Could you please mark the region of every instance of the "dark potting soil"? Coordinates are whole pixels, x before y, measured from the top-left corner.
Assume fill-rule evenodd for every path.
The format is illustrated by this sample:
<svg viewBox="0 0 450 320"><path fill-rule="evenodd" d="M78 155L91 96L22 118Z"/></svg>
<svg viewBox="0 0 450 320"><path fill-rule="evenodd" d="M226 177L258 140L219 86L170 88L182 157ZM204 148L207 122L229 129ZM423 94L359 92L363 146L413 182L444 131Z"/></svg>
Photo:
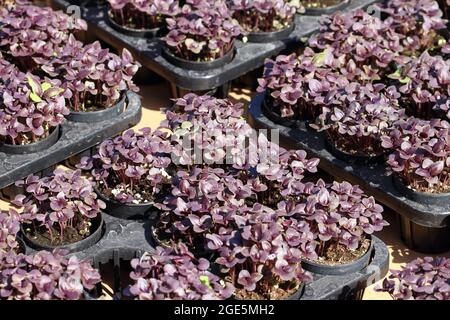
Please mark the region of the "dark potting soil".
<svg viewBox="0 0 450 320"><path fill-rule="evenodd" d="M263 16L259 16L257 12L252 10L240 10L235 12L233 17L237 20L245 32L251 33L266 32L273 32L280 31L291 26L295 19L291 19L288 24L283 24L279 23L279 25L275 26L274 23L269 23L272 21L267 21Z"/></svg>
<svg viewBox="0 0 450 320"><path fill-rule="evenodd" d="M109 108L108 107L103 106L100 104L95 104L88 100L85 106L80 110L72 110L71 108L71 111L78 112L92 112L101 111Z"/></svg>
<svg viewBox="0 0 450 320"><path fill-rule="evenodd" d="M144 31L153 29L163 27L164 25L163 21L159 21L158 23L154 22L146 21L143 23L148 26L143 28L142 23L138 25L137 23L136 23L131 19L128 20L123 23L122 22L115 19L114 15L111 10L108 10L108 15L111 20L121 27L130 31Z"/></svg>
<svg viewBox="0 0 450 320"><path fill-rule="evenodd" d="M345 136L336 134L332 134L332 138L328 137L327 138L330 144L340 151L348 154L352 156L376 157L383 155L386 151L379 145L374 145L372 144L364 146L354 141L356 140L349 140L350 138L349 136ZM362 148L358 150L353 149L355 145Z"/></svg>
<svg viewBox="0 0 450 320"><path fill-rule="evenodd" d="M85 231L81 235L80 231L73 227L67 226L64 230L63 236L61 242L60 231L59 226L53 226L51 227L53 239L51 238L49 233L46 227L38 227L36 228L31 224L23 228L26 235L35 242L43 246L60 246L72 244L80 241L85 239L91 235L94 230L95 226L91 224L90 229Z"/></svg>
<svg viewBox="0 0 450 320"><path fill-rule="evenodd" d="M144 179L140 181L138 185L134 185L132 190L131 185L127 184L127 185L116 183L118 184L110 183L110 185L115 185L115 188L108 188L102 183L98 183L98 190L107 198L114 200L116 194L120 193L124 193L130 195L135 199L132 204L144 204L149 203L154 201L154 196L151 190L154 189L150 186L148 181Z"/></svg>
<svg viewBox="0 0 450 320"><path fill-rule="evenodd" d="M85 103L84 104L80 103L81 108L78 110L74 110L71 105L69 107L71 111L76 112L91 112L102 111L113 107L123 99L123 95L121 95L119 99L111 105L110 106L106 106L102 103L99 101L97 101L99 96L89 94L89 96L85 97L84 101Z"/></svg>
<svg viewBox="0 0 450 320"><path fill-rule="evenodd" d="M302 3L305 8L325 8L338 5L339 4L345 0L303 0Z"/></svg>
<svg viewBox="0 0 450 320"><path fill-rule="evenodd" d="M367 253L371 245L371 239L364 239L359 247L355 250L350 250L345 246L341 244L337 243L331 243L325 250L324 254L316 260L312 262L330 266L351 263L359 259Z"/></svg>
<svg viewBox="0 0 450 320"><path fill-rule="evenodd" d="M423 179L424 178L417 175L411 170L410 175L413 179L414 183L410 184L407 183L400 178L399 179L405 186L413 191L418 192L434 194L439 195L437 194L441 194L450 193L450 172L447 172L447 178L448 176L447 184L440 182L431 188L428 186L428 182Z"/></svg>
<svg viewBox="0 0 450 320"><path fill-rule="evenodd" d="M283 300L288 298L297 292L300 287L300 283L294 286L290 285L289 288L283 287L283 285L278 285L274 284L274 285L270 287L270 291L266 292L250 292L242 288L236 288L234 295L236 299L241 300Z"/></svg>

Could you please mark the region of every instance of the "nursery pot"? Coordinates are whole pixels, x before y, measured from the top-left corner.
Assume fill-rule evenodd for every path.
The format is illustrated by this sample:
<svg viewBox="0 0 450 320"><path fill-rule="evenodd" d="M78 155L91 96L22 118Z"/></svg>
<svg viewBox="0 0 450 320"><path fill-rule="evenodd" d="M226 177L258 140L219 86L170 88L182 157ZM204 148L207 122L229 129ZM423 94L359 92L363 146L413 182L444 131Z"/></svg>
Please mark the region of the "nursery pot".
<svg viewBox="0 0 450 320"><path fill-rule="evenodd" d="M31 248L35 250L45 250L52 251L55 249L59 249L68 250L70 253L82 251L92 246L100 240L103 234L104 222L102 214L100 213L94 218L90 220L93 224L92 233L86 238L80 241L74 243L58 246L44 245L39 243L28 235L25 231L23 224L21 227L21 234L23 239L27 245Z"/></svg>
<svg viewBox="0 0 450 320"><path fill-rule="evenodd" d="M302 283L297 291L292 295L288 297L283 299L284 300L300 300L303 295L305 291L305 285L306 284Z"/></svg>
<svg viewBox="0 0 450 320"><path fill-rule="evenodd" d="M397 177L398 176L394 174L392 175L395 188L403 195L409 199L423 204L430 205L434 205L441 206L450 203L450 193L429 193L417 191L410 188L401 181L401 179Z"/></svg>
<svg viewBox="0 0 450 320"><path fill-rule="evenodd" d="M262 111L265 116L270 120L277 124L279 124L288 127L298 127L298 120L297 120L292 117L288 118L284 118L272 110L268 104L267 100L265 97L262 102Z"/></svg>
<svg viewBox="0 0 450 320"><path fill-rule="evenodd" d="M213 251L209 251L204 249L200 250L196 250L195 252L191 246L190 250L194 253L196 257L203 258L204 258L210 261L214 261L216 253ZM171 249L173 248L169 245L165 244L161 242L156 233L156 223L155 225L151 225L149 229L151 234L150 234L153 240L155 247L158 246L162 247L166 249Z"/></svg>
<svg viewBox="0 0 450 320"><path fill-rule="evenodd" d="M300 300L304 294L305 290L305 284L303 283L302 282L296 292L289 296L282 299L280 300ZM234 296L229 300L237 300L242 301L242 300L237 298Z"/></svg>
<svg viewBox="0 0 450 320"><path fill-rule="evenodd" d="M321 8L306 8L305 6L305 15L314 15L312 16L328 15L333 13L336 11L345 9L350 3L351 0L343 0L338 3L338 4Z"/></svg>
<svg viewBox="0 0 450 320"><path fill-rule="evenodd" d="M288 37L292 32L295 28L295 23L292 23L291 25L283 29L275 31L269 32L252 32L247 35L248 42L259 43L263 43L279 41L284 39Z"/></svg>
<svg viewBox="0 0 450 320"><path fill-rule="evenodd" d="M374 164L379 163L384 160L386 153L382 153L382 154L374 156L360 155L354 155L346 152L338 148L326 137L324 137L325 143L327 150L340 160L350 163L355 164Z"/></svg>
<svg viewBox="0 0 450 320"><path fill-rule="evenodd" d="M197 91L193 91L188 89L184 89L180 87L173 83L169 83L171 91L171 98L176 99L184 97L186 94L190 93L194 93L198 95L207 95L221 99L224 99L228 97L231 88L231 84L232 83L228 82L218 87L208 90Z"/></svg>
<svg viewBox="0 0 450 320"><path fill-rule="evenodd" d="M186 69L200 71L204 71L218 68L222 67L233 60L235 52L235 48L234 47L230 50L223 56L219 58L212 61L199 62L191 61L181 58L180 58L173 54L167 46L163 45L162 53L165 59L172 64L183 69Z"/></svg>
<svg viewBox="0 0 450 320"><path fill-rule="evenodd" d="M79 112L71 111L67 118L68 120L76 122L87 122L87 123L104 121L106 120L113 119L123 113L125 109L125 104L126 94L123 94L123 97L112 107L97 111L89 112Z"/></svg>
<svg viewBox="0 0 450 320"><path fill-rule="evenodd" d="M374 242L370 236L369 238L371 242L369 249L363 256L356 260L352 262L344 264L329 265L323 264L317 262L304 259L302 261L302 267L306 270L314 273L326 275L341 275L354 273L359 271L363 269L369 265L372 255L374 248Z"/></svg>
<svg viewBox="0 0 450 320"><path fill-rule="evenodd" d="M7 154L23 154L34 153L46 150L56 143L59 138L59 126L54 128L48 137L40 141L28 144L20 145L15 145L6 143L0 144L0 152L3 152Z"/></svg>
<svg viewBox="0 0 450 320"><path fill-rule="evenodd" d="M100 200L102 200L106 205L105 213L110 215L121 219L132 220L137 220L142 219L149 218L154 211L154 203L152 202L147 203L143 204L129 204L121 203L117 201L105 196L96 188L94 189Z"/></svg>
<svg viewBox="0 0 450 320"><path fill-rule="evenodd" d="M49 149L52 146L58 141L60 128L59 126L55 128L51 132L48 137L40 141L34 143L23 145L19 145L5 144L7 143L0 144L0 152L8 154L28 154L35 153Z"/></svg>
<svg viewBox="0 0 450 320"><path fill-rule="evenodd" d="M160 28L160 27L149 29L133 29L119 24L111 17L110 12L110 7L109 5L105 7L104 13L107 18L106 19L108 23L112 28L121 33L125 35L140 38L146 38L150 39L163 36L164 30L166 28Z"/></svg>

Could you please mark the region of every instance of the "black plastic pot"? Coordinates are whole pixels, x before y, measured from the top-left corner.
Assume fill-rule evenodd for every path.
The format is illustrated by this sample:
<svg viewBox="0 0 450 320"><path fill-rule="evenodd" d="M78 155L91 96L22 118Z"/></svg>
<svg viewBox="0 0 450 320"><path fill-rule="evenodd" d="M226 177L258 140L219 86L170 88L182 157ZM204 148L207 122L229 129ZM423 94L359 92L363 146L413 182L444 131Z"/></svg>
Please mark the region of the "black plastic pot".
<svg viewBox="0 0 450 320"><path fill-rule="evenodd" d="M305 8L305 15L312 15L314 16L327 15L331 14L339 10L342 10L349 6L351 0L343 0L343 1L336 5L323 8Z"/></svg>
<svg viewBox="0 0 450 320"><path fill-rule="evenodd" d="M127 92L127 107L123 113L111 119L105 119L92 125L92 123L65 121L62 125L60 131L61 135L55 144L38 152L34 153L15 155L0 152L0 188L4 188L29 175L41 171L65 160L73 155L89 148L128 129L138 123L141 117L141 101L139 96L132 92Z"/></svg>
<svg viewBox="0 0 450 320"><path fill-rule="evenodd" d="M151 217L155 212L154 203L138 204L124 204L106 197L95 187L95 191L100 199L106 203L105 213L118 218L128 220L134 220L145 219Z"/></svg>
<svg viewBox="0 0 450 320"><path fill-rule="evenodd" d="M370 247L366 253L362 257L357 260L350 263L335 265L327 265L304 259L302 262L302 267L306 270L317 274L332 275L343 275L357 272L363 269L369 265L373 252L373 248L374 244L370 236L371 243Z"/></svg>
<svg viewBox="0 0 450 320"><path fill-rule="evenodd" d="M325 137L325 141L327 149L337 158L343 161L345 161L349 163L364 164L370 164L383 162L385 158L385 153L376 156L356 155L351 154L337 148L329 139Z"/></svg>
<svg viewBox="0 0 450 320"><path fill-rule="evenodd" d="M165 59L172 64L183 69L202 71L220 68L224 66L233 60L235 53L235 49L234 47L226 53L223 57L216 59L212 61L199 62L191 61L178 57L171 52L166 46L163 46L162 53Z"/></svg>
<svg viewBox="0 0 450 320"><path fill-rule="evenodd" d="M298 120L291 118L284 118L275 112L269 107L267 102L265 98L262 103L262 111L269 119L278 124L288 127L297 127L298 125Z"/></svg>
<svg viewBox="0 0 450 320"><path fill-rule="evenodd" d="M296 292L296 293L282 300L300 300L302 297L305 291L305 285L302 283L299 288Z"/></svg>
<svg viewBox="0 0 450 320"><path fill-rule="evenodd" d="M292 23L291 25L284 29L270 32L254 32L250 33L246 36L248 40L248 42L259 43L265 43L278 41L282 40L286 38L292 33L295 28L295 23Z"/></svg>
<svg viewBox="0 0 450 320"><path fill-rule="evenodd" d="M432 205L441 205L446 203L450 203L450 193L428 193L416 191L412 189L407 186L394 174L392 176L394 183L395 187L406 197L414 201L425 204Z"/></svg>
<svg viewBox="0 0 450 320"><path fill-rule="evenodd" d="M262 77L264 69L263 67L260 67L247 73L234 80L233 81L233 82L237 87L249 89L252 91L256 91L258 84L257 79Z"/></svg>
<svg viewBox="0 0 450 320"><path fill-rule="evenodd" d="M94 230L91 235L84 239L75 243L59 246L48 246L38 243L31 238L27 234L23 229L23 225L21 228L21 236L27 245L34 250L45 250L52 251L55 249L62 249L67 250L71 253L85 250L94 245L100 240L104 232L105 225L104 223L102 214L98 214L96 218L90 220L94 226Z"/></svg>
<svg viewBox="0 0 450 320"><path fill-rule="evenodd" d="M15 199L16 195L23 194L25 190L24 190L23 186L20 187L15 185L15 183L14 183L0 190L0 198L8 202ZM41 178L45 176L51 175L56 168L56 165L53 165L48 168L38 172L32 174L36 176L37 176Z"/></svg>
<svg viewBox="0 0 450 320"><path fill-rule="evenodd" d="M109 5L105 7L105 15L110 26L119 32L125 35L140 38L144 38L151 39L163 36L164 30L163 28L159 28L147 29L139 30L126 27L119 24L115 21L114 20L109 13L110 12Z"/></svg>
<svg viewBox="0 0 450 320"><path fill-rule="evenodd" d="M76 122L88 122L86 123L98 122L116 118L119 115L123 113L125 109L125 105L126 95L124 94L122 98L112 107L97 111L89 112L79 112L71 111L67 118L68 120Z"/></svg>
<svg viewBox="0 0 450 320"><path fill-rule="evenodd" d="M221 86L210 90L193 92L199 95L207 95L222 99L227 98L231 89L231 84L228 82ZM176 86L175 84L171 83L170 84L171 94L171 98L174 99L181 98L185 95L189 93L191 93L194 91L184 89Z"/></svg>
<svg viewBox="0 0 450 320"><path fill-rule="evenodd" d="M0 144L0 153L2 152L8 154L30 154L39 152L47 149L54 145L59 139L60 127L58 126L50 133L48 137L38 142L25 145Z"/></svg>

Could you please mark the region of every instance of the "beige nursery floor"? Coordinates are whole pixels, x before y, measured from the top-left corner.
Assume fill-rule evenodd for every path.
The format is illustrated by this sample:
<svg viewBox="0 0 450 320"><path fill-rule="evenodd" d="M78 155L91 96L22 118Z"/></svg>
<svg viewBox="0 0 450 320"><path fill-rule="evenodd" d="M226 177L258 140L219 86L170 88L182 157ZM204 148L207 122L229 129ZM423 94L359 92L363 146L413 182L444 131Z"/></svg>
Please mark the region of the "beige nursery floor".
<svg viewBox="0 0 450 320"><path fill-rule="evenodd" d="M159 85L141 87L141 94L143 97L143 107L142 118L140 122L136 127L138 128L147 127L155 128L163 118L163 114L161 113L161 109L167 106L169 99L169 87L164 84ZM382 232L377 235L388 245L390 252L390 267L398 269L402 265L411 260L422 255L407 249L403 244L400 239L398 228L395 217L395 213L387 212L385 216L391 225ZM230 96L235 101L239 101L248 106L251 96L251 92L247 90L234 88ZM371 300L378 300L391 299L388 294L376 292L374 290L374 286L370 286L365 292L364 299ZM0 201L0 209L7 209L8 203ZM445 256L450 258L450 252L445 254Z"/></svg>

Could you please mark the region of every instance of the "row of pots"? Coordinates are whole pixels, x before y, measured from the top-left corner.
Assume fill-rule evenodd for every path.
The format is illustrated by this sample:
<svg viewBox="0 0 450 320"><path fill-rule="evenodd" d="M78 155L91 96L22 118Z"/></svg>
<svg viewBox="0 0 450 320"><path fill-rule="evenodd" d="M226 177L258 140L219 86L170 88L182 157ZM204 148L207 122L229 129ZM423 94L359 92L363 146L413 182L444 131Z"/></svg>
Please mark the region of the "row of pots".
<svg viewBox="0 0 450 320"><path fill-rule="evenodd" d="M180 68L189 70L202 71L214 69L222 67L232 61L236 53L236 49L235 46L223 56L213 61L201 62L191 61L177 57L161 42L163 57L170 63ZM138 38L157 39L165 35L168 31L163 28L158 28L143 30L134 30L120 25L111 18L109 5L104 5L104 15L106 18L106 22L114 29L122 34ZM257 43L266 43L284 40L294 31L296 27L294 21L291 25L284 29L271 32L261 32L249 33L246 37L248 42ZM306 15L315 15L330 14L335 11L343 9L350 4L350 0L342 0L339 4L324 8L312 8L306 9ZM97 5L96 4L88 1L83 3L82 6L83 10L87 10L87 6Z"/></svg>
<svg viewBox="0 0 450 320"><path fill-rule="evenodd" d="M395 174L392 175L393 183L397 190L404 196L413 201L427 205L432 205L441 206L446 203L450 203L450 193L429 193L416 191L406 186ZM363 165L380 165L384 163L386 158L389 154L389 152L374 156L354 155L337 148L333 142L328 139L323 133L319 133L323 137L326 149L335 157L340 160L350 164ZM298 127L299 125L298 120L286 120L282 118L270 109L266 100L264 100L262 106L262 111L266 117L275 123L289 127ZM307 121L305 126L310 133L317 135L318 133L309 126L310 122Z"/></svg>
<svg viewBox="0 0 450 320"><path fill-rule="evenodd" d="M65 249L72 253L83 251L99 242L105 233L106 227L102 214L107 214L122 220L133 220L142 221L147 220L151 221L150 226L150 233L154 244L165 247L168 247L161 243L155 234L153 227L156 223L158 212L153 203L137 204L123 204L109 198L100 193L96 188L96 192L99 198L106 203L106 207L105 212L99 215L95 218L91 220L92 224L90 236L80 241L66 245L60 246L51 246L43 245L33 240L22 227L21 236L27 245L34 250L52 250L56 248ZM327 265L307 260L303 260L303 268L313 273L325 275L342 275L357 272L365 268L370 262L374 249L373 241L370 237L371 242L370 249L360 258L354 262L338 265ZM208 257L208 252L204 254Z"/></svg>

